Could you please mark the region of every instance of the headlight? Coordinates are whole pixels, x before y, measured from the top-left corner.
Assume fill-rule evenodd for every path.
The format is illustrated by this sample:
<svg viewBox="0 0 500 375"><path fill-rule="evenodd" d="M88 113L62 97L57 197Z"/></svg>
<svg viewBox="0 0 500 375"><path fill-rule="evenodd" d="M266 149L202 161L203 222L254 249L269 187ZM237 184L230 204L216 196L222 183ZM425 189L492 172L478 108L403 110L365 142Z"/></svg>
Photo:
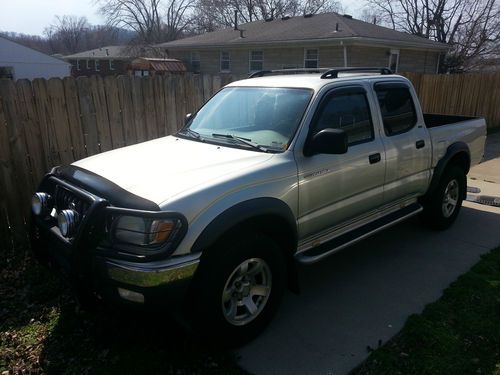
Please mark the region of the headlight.
<svg viewBox="0 0 500 375"><path fill-rule="evenodd" d="M70 237L75 234L76 230L79 220L79 215L76 211L68 209L70 210L63 210L59 213L58 218L58 226L60 231L62 235L66 237Z"/></svg>
<svg viewBox="0 0 500 375"><path fill-rule="evenodd" d="M116 218L113 224L113 239L117 241L140 246L158 246L167 242L172 233L176 227L177 221L170 219L156 219L133 216L121 216Z"/></svg>
<svg viewBox="0 0 500 375"><path fill-rule="evenodd" d="M52 208L52 199L50 195L46 193L42 192L38 192L33 195L31 202L32 204L32 211L35 215L40 216L47 216Z"/></svg>

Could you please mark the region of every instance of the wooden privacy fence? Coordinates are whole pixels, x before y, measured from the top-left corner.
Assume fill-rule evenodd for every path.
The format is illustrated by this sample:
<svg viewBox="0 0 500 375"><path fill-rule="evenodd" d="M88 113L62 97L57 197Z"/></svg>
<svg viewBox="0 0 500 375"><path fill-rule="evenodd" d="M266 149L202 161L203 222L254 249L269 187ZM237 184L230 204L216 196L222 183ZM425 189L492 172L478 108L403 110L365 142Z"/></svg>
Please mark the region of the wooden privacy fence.
<svg viewBox="0 0 500 375"><path fill-rule="evenodd" d="M405 73L404 75L411 80L417 92L424 112L455 115L461 115L480 116L485 117L489 129L500 127L500 73L477 73L471 74L441 75L414 73Z"/></svg>
<svg viewBox="0 0 500 375"><path fill-rule="evenodd" d="M96 76L79 78L20 80L0 80L0 255L5 248L12 248L16 244L24 246L26 239L26 224L30 209L30 199L42 177L53 166L70 163L76 160L102 152L174 133L183 122L185 114L196 110L222 86L231 79L205 75L186 75L163 77L146 78L125 76L104 78Z"/></svg>
<svg viewBox="0 0 500 375"><path fill-rule="evenodd" d="M185 114L196 110L218 89L232 80L229 76L188 75L182 76L158 77L132 77L128 76L52 79L20 80L15 82L8 80L0 80L0 257L8 250L23 247L26 240L26 224L30 209L30 199L42 177L52 166L71 163L76 160L102 152L174 133L182 125ZM424 112L486 116L490 128L500 126L500 74L440 75L427 75L411 73L405 75L412 80L420 97Z"/></svg>

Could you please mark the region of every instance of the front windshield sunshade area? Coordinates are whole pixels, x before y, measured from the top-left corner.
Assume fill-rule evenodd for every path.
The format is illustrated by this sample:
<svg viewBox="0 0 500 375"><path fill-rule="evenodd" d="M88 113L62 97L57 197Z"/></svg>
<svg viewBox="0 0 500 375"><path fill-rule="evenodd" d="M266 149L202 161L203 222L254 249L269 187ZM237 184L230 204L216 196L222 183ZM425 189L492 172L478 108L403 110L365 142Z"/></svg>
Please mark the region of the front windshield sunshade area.
<svg viewBox="0 0 500 375"><path fill-rule="evenodd" d="M234 145L244 148L251 148L263 151L282 151L287 148L300 122L312 95L312 91L307 89L244 87L230 87L222 90L209 101L194 117L182 133L186 135L194 134L200 139Z"/></svg>

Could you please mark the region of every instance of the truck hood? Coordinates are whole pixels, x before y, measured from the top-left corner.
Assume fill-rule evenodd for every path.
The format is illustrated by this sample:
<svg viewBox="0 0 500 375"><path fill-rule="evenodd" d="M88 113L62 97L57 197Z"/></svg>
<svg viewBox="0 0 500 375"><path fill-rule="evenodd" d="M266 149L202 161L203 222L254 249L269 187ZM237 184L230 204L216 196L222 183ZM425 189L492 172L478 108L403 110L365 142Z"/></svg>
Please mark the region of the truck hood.
<svg viewBox="0 0 500 375"><path fill-rule="evenodd" d="M178 138L173 136L165 137L99 154L83 159L72 164L77 167L90 171L107 179L124 189L136 195L152 201L158 205L172 198L181 193L201 185L211 185L227 178L234 174L240 174L257 164L262 163L270 159L273 155L250 150L245 150Z"/></svg>

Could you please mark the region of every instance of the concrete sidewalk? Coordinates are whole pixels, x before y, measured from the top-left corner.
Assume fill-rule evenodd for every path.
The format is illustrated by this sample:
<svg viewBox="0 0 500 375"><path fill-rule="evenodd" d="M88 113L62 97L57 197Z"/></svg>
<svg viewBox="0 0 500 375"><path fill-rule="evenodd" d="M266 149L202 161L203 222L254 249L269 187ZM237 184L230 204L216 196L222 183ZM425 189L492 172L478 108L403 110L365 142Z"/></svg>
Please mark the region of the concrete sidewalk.
<svg viewBox="0 0 500 375"><path fill-rule="evenodd" d="M473 180L486 181L486 182L500 184L500 132L488 136L485 149L485 154L482 163L472 168L469 174L469 178Z"/></svg>
<svg viewBox="0 0 500 375"><path fill-rule="evenodd" d="M500 244L500 208L464 201L464 206L454 226L446 231L438 232L425 229L416 219L400 224L359 243L334 255L322 262L311 266L301 266L299 271L302 291L301 295L287 294L275 319L262 335L239 351L241 367L254 374L346 374L364 360L369 354L367 347L375 348L395 335L403 326L409 315L421 312L425 305L439 298L446 287L478 261L480 256ZM485 163L472 169L471 174L476 180L469 180L470 185L480 185L481 193L500 196L500 133L489 139Z"/></svg>

